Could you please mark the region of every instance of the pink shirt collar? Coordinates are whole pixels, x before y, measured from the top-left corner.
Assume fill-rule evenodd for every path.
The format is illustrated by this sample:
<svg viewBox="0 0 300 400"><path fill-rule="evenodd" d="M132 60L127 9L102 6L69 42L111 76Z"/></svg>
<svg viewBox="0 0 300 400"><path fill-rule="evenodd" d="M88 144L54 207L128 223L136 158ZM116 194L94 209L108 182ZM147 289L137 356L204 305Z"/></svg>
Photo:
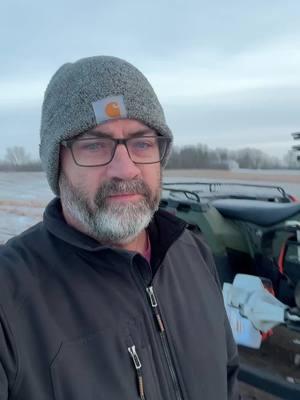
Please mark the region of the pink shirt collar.
<svg viewBox="0 0 300 400"><path fill-rule="evenodd" d="M146 248L143 254L144 257L148 262L150 265L151 255L151 245L148 233L147 234L147 243Z"/></svg>

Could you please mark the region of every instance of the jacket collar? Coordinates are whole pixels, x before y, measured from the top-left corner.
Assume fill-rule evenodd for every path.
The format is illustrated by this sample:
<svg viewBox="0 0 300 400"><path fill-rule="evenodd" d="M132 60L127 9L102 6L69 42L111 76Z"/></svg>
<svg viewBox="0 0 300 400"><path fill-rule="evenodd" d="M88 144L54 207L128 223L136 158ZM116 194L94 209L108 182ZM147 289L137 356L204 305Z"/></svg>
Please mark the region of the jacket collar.
<svg viewBox="0 0 300 400"><path fill-rule="evenodd" d="M151 265L155 271L164 257L168 249L172 244L181 234L186 226L185 222L166 211L161 209L156 212L148 228L151 245ZM62 240L77 248L93 252L106 249L113 249L109 246L101 244L94 239L67 224L63 216L61 204L59 198L54 198L48 205L45 210L43 220L44 225L48 231L61 240ZM117 251L117 248L113 248Z"/></svg>

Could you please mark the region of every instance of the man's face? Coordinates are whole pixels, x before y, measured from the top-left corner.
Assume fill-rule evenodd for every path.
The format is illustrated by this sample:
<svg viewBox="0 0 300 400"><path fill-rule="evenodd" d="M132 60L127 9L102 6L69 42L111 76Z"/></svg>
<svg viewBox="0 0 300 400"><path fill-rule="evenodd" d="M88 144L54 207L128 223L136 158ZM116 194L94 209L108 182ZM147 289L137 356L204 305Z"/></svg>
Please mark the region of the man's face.
<svg viewBox="0 0 300 400"><path fill-rule="evenodd" d="M122 144L117 146L115 154L111 162L104 166L90 167L83 167L75 164L70 148L61 147L60 162L61 175L59 180L61 200L64 211L75 225L91 236L102 242L111 243L128 243L136 237L149 223L159 204L161 180L161 170L160 163L146 164L136 164L130 159L126 147ZM132 137L139 133L150 136L156 136L155 132L139 121L126 119L107 122L98 126L87 133L84 137L93 137L93 134L100 134L119 139Z"/></svg>

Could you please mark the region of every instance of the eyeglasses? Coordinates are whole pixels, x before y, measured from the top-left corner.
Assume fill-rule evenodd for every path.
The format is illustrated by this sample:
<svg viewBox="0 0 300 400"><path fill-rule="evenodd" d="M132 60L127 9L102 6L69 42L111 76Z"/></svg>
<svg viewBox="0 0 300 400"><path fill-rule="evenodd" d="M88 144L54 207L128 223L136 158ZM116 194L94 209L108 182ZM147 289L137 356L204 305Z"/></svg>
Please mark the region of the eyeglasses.
<svg viewBox="0 0 300 400"><path fill-rule="evenodd" d="M94 137L69 139L61 142L62 145L70 149L74 161L78 166L89 167L103 166L109 164L112 160L115 154L117 146L120 144L125 145L130 159L136 164L151 164L161 162L164 158L171 142L171 138L156 136L147 136L133 137L125 139L118 139L103 137Z"/></svg>

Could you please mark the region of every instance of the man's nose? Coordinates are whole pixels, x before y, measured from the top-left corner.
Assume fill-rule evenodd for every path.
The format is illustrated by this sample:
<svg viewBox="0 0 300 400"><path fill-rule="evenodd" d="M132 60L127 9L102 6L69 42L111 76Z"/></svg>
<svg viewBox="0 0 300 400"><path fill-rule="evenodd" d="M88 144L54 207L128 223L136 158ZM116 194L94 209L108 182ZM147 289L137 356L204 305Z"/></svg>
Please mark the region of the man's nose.
<svg viewBox="0 0 300 400"><path fill-rule="evenodd" d="M107 168L107 172L110 177L115 177L121 179L132 179L139 175L140 175L140 170L136 164L132 161L127 150L126 146L123 144L118 144L112 161L108 164Z"/></svg>

